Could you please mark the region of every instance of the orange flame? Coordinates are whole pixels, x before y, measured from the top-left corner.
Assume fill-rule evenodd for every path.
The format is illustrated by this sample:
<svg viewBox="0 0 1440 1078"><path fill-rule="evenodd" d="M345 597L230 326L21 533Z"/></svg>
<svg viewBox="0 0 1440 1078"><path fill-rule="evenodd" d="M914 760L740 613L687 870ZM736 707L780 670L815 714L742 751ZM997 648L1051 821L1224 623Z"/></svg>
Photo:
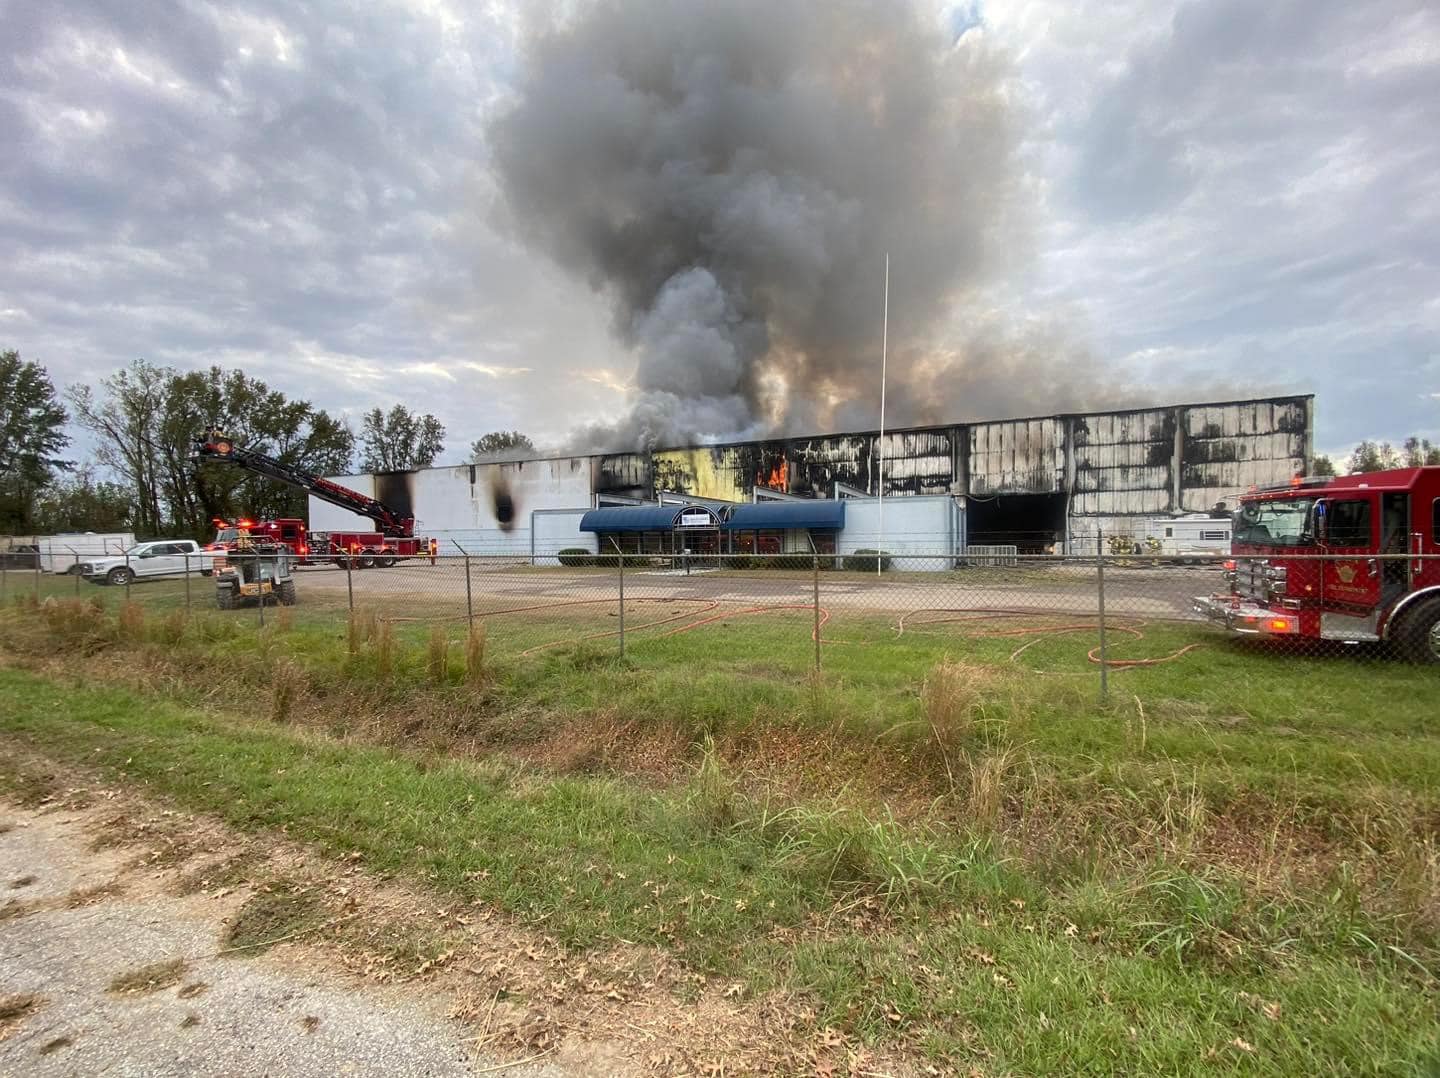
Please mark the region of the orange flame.
<svg viewBox="0 0 1440 1078"><path fill-rule="evenodd" d="M767 477L764 473L757 475L757 485L784 492L788 490L788 461L782 457L778 464L772 467Z"/></svg>

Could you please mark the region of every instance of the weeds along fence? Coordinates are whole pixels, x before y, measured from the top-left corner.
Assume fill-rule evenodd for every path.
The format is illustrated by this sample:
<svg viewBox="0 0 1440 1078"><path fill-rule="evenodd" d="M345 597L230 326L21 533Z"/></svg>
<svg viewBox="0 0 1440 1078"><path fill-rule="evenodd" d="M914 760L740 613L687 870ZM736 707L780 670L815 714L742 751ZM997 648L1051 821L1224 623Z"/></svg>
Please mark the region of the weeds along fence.
<svg viewBox="0 0 1440 1078"><path fill-rule="evenodd" d="M680 664L700 677L719 670L809 677L819 670L844 678L900 652L1013 668L1026 676L1066 678L1099 694L1134 693L1143 674L1124 683L1130 672L1166 668L1165 692L1204 692L1205 678L1224 677L1227 658L1244 656L1278 664L1311 661L1368 664L1374 672L1440 664L1440 556L1287 555L1283 569L1264 559L1117 553L1099 543L1093 556L1020 554L1012 548L905 554L662 555L558 552L541 556L458 552L397 560L386 567L357 561L294 569L294 607L280 606L278 590L265 601L217 602L219 578L208 555L181 557L175 570L111 561L103 572L64 574L6 559L0 569L0 601L93 593L125 596L146 606L192 610L222 607L221 615L264 627L268 619L353 628L357 613L390 633L431 639L430 648L447 646L434 632L454 633L457 641L482 628L492 653L536 661L559 655L625 656L639 663ZM1277 666L1270 677L1291 676Z"/></svg>

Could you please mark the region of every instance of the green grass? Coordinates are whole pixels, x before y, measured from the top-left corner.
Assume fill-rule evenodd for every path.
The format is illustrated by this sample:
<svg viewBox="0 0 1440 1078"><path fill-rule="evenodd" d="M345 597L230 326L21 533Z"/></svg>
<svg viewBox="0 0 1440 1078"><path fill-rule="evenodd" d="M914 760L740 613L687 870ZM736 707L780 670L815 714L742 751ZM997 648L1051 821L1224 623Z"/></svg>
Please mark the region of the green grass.
<svg viewBox="0 0 1440 1078"><path fill-rule="evenodd" d="M360 852L371 869L505 909L578 948L628 941L670 948L695 968L801 997L824 1024L1001 1072L1406 1073L1434 1063L1440 914L1440 735L1434 727L1434 673L1363 655L1305 656L1239 644L1185 625L1158 624L1112 639L1112 658L1163 656L1197 642L1205 646L1159 666L1112 671L1110 699L1099 700L1089 634L975 635L976 625L931 626L898 636L889 617L843 611L825 628L824 675L815 680L808 611L732 616L674 636L634 628L684 608L636 603L625 658L609 633L617 621L605 605L487 616L484 681L465 678L464 620L452 621L445 654L432 639L433 611L407 602L386 672L363 619L348 633L343 605L308 602L258 634L253 611L187 617L157 584L121 616L116 589L99 589L101 604L9 605L0 617L1 734L61 764L93 768L250 831L278 830L334 853ZM646 772L647 735L668 736L676 748L666 779ZM12 797L36 800L44 783L24 767L0 764ZM1005 620L999 629L1056 624L1035 618Z"/></svg>
<svg viewBox="0 0 1440 1078"><path fill-rule="evenodd" d="M276 830L336 854L359 852L369 867L536 920L565 943L585 947L626 940L672 948L696 968L813 999L818 1019L875 1039L912 1038L934 1057L1026 1072L1181 1073L1215 1068L1253 1073L1397 1073L1435 1061L1436 984L1411 961L1389 951L1393 927L1339 898L1258 899L1238 882L1156 861L1120 879L1102 872L1049 879L985 839L815 807L774 806L742 797L711 754L686 787L650 792L613 778L546 777L503 763L428 759L203 712L123 689L64 685L28 672L2 670L3 734L62 762L93 768L246 830Z"/></svg>

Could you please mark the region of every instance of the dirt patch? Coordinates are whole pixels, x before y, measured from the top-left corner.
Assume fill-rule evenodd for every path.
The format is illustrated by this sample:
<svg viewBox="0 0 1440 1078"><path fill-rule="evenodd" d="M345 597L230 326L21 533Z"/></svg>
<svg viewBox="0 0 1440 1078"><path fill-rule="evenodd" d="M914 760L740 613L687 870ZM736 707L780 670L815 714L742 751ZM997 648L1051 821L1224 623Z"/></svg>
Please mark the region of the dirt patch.
<svg viewBox="0 0 1440 1078"><path fill-rule="evenodd" d="M37 994L27 993L0 996L0 1039L4 1039L12 1029L44 1004L45 1000Z"/></svg>
<svg viewBox="0 0 1440 1078"><path fill-rule="evenodd" d="M34 875L25 875L11 881L8 887L12 890L17 890L22 889L31 885L35 882L36 878Z"/></svg>
<svg viewBox="0 0 1440 1078"><path fill-rule="evenodd" d="M87 887L78 888L65 895L64 904L66 908L75 909L100 903L118 897L124 893L124 885L116 879L108 882Z"/></svg>
<svg viewBox="0 0 1440 1078"><path fill-rule="evenodd" d="M226 952L256 954L277 943L287 941L319 926L325 919L324 910L318 898L308 886L289 880L277 880L264 886L245 902L230 925L226 935Z"/></svg>
<svg viewBox="0 0 1440 1078"><path fill-rule="evenodd" d="M108 991L115 994L140 994L154 992L168 987L179 982L186 969L186 961L180 958L153 963L118 974L109 984Z"/></svg>
<svg viewBox="0 0 1440 1078"><path fill-rule="evenodd" d="M72 1038L65 1036L61 1036L50 1041L41 1046L38 1053L43 1056L49 1055L73 1044Z"/></svg>
<svg viewBox="0 0 1440 1078"><path fill-rule="evenodd" d="M178 998L185 999L194 998L203 994L208 990L209 985L203 982L192 982L182 986L178 989L176 994Z"/></svg>

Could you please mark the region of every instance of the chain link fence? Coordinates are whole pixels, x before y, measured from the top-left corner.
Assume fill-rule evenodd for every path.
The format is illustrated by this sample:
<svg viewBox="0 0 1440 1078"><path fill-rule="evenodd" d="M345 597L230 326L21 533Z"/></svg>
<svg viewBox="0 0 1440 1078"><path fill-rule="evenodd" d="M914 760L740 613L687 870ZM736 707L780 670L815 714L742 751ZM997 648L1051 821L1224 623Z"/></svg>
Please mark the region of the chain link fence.
<svg viewBox="0 0 1440 1078"><path fill-rule="evenodd" d="M357 613L400 628L484 626L498 652L521 660L576 652L699 665L697 670L781 667L801 678L822 670L843 680L862 648L869 663L889 649L923 649L935 657L1012 668L1026 676L1079 678L1101 696L1115 692L1127 671L1171 665L1222 676L1229 658L1366 662L1374 673L1440 664L1440 555L1286 555L1282 558L1120 553L1098 536L1093 555L1021 554L1013 548L969 548L963 553L847 554L673 554L562 552L528 555L452 551L398 559L388 567L343 559L323 565L286 564L282 574L251 566L263 594L225 596L242 556L218 564L209 553L79 560L76 571L46 572L36 553L0 545L0 598L97 595L252 620L257 628L278 617L341 627Z"/></svg>

